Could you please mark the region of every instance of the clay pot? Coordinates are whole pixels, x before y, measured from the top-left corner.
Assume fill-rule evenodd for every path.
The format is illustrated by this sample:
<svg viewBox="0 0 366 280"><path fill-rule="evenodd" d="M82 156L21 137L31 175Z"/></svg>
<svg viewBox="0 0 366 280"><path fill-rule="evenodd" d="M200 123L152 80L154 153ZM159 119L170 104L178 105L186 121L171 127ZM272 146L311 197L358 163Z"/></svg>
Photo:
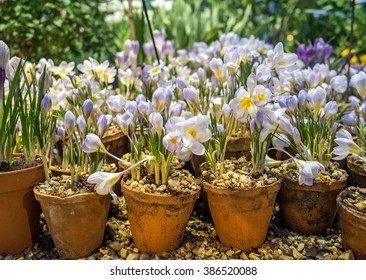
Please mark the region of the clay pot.
<svg viewBox="0 0 366 280"><path fill-rule="evenodd" d="M79 194L63 198L39 192L35 187L34 192L36 199L40 202L50 234L55 244L58 254L65 259L75 259L84 257L94 252L101 244L103 240L110 203L110 195L101 196L95 193L87 193Z"/></svg>
<svg viewBox="0 0 366 280"><path fill-rule="evenodd" d="M268 228L276 198L276 194L280 188L280 180L267 186L251 189L229 189L217 188L207 182L203 182L204 189L207 194L209 207L217 232L219 239L222 244L235 247L245 251L251 248L257 248L265 241Z"/></svg>
<svg viewBox="0 0 366 280"><path fill-rule="evenodd" d="M122 157L122 155L129 151L128 144L129 142L127 136L122 133L122 131L118 131L118 132L106 136L102 138L102 142L109 152L114 155L120 158ZM113 158L108 156L107 159L106 159L108 163L116 163L117 165L117 160L113 159Z"/></svg>
<svg viewBox="0 0 366 280"><path fill-rule="evenodd" d="M366 215L356 210L345 204L342 199L340 194L337 198L337 211L339 215L341 232L342 243L345 249L351 249L354 254L356 259L366 259Z"/></svg>
<svg viewBox="0 0 366 280"><path fill-rule="evenodd" d="M282 180L281 189L278 195L278 200L282 219L290 230L297 232L304 235L319 235L332 225L336 212L336 197L342 190L346 186L347 180L332 182L314 182L313 186L299 185L298 181L291 180L283 178Z"/></svg>
<svg viewBox="0 0 366 280"><path fill-rule="evenodd" d="M366 171L363 167L363 166L356 164L352 159L352 157L348 157L347 160L347 168L348 166L350 176L352 181L352 185L356 186L360 188L366 188Z"/></svg>
<svg viewBox="0 0 366 280"><path fill-rule="evenodd" d="M13 254L20 254L24 249L32 247L39 237L40 221L40 217L41 209L39 204L34 197L32 190L34 185L45 180L43 165L40 164L33 167L20 170L0 173L0 255ZM18 154L15 156L21 156Z"/></svg>
<svg viewBox="0 0 366 280"><path fill-rule="evenodd" d="M251 139L249 134L241 135L243 134L233 134L232 136L228 138L225 156L226 159L237 158L241 158L239 157L245 156L248 161L251 157Z"/></svg>
<svg viewBox="0 0 366 280"><path fill-rule="evenodd" d="M135 244L141 252L153 254L155 253L173 251L179 247L195 202L199 195L200 191L199 187L196 192L192 194L184 194L175 196L167 194L159 194L145 193L134 189L122 183L122 191L125 197L128 216L130 222L133 239Z"/></svg>

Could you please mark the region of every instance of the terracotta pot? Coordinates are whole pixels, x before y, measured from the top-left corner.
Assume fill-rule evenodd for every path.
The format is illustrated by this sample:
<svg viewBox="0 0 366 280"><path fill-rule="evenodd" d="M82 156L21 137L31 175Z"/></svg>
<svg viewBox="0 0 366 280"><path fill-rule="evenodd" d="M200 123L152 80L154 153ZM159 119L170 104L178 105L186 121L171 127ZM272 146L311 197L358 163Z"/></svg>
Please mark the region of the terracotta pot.
<svg viewBox="0 0 366 280"><path fill-rule="evenodd" d="M124 154L128 152L129 151L128 144L129 142L127 136L122 133L122 131L118 131L118 132L103 137L102 142L109 152L114 155L120 158ZM116 160L111 157L107 156L107 159L106 159L108 163L116 163L117 165L117 160Z"/></svg>
<svg viewBox="0 0 366 280"><path fill-rule="evenodd" d="M225 156L226 159L229 159L233 157L235 158L239 158L243 156L245 156L248 161L251 157L251 140L250 135L247 135L235 134L228 138Z"/></svg>
<svg viewBox="0 0 366 280"><path fill-rule="evenodd" d="M110 195L101 196L95 193L89 193L79 194L63 198L56 196L45 194L40 192L34 187L34 192L36 199L40 202L50 234L55 244L58 254L65 259L75 259L84 257L94 252L101 244L103 240L110 203Z"/></svg>
<svg viewBox="0 0 366 280"><path fill-rule="evenodd" d="M366 259L366 215L354 209L342 202L341 194L337 198L337 211L339 215L341 232L341 236L343 245L346 249L351 249L354 254L356 259Z"/></svg>
<svg viewBox="0 0 366 280"><path fill-rule="evenodd" d="M25 248L31 248L39 237L40 221L40 217L41 209L39 204L35 199L32 190L34 185L45 180L43 165L33 167L20 170L0 173L0 255L13 254L20 254ZM18 154L13 156L20 156Z"/></svg>
<svg viewBox="0 0 366 280"><path fill-rule="evenodd" d="M320 234L332 225L336 212L336 197L342 190L346 186L347 180L332 182L314 182L313 186L299 185L298 181L286 179L282 179L281 189L279 192L278 196L281 218L290 230L297 232L304 235L315 235Z"/></svg>
<svg viewBox="0 0 366 280"><path fill-rule="evenodd" d="M349 170L350 176L352 181L352 185L362 188L366 188L366 170L361 165L355 164L351 158L352 157L348 157L347 160L347 166Z"/></svg>
<svg viewBox="0 0 366 280"><path fill-rule="evenodd" d="M251 189L229 189L217 188L206 182L203 182L204 189L207 193L209 207L217 232L219 239L222 244L235 247L245 251L251 248L257 248L265 241L267 232L278 190L280 189L280 180L267 186Z"/></svg>
<svg viewBox="0 0 366 280"><path fill-rule="evenodd" d="M125 197L128 216L130 222L133 239L135 244L142 252L151 254L155 253L172 251L179 247L195 202L199 195L200 189L198 188L196 192L192 194L179 195L175 196L171 195L145 193L134 189L122 183L122 191Z"/></svg>

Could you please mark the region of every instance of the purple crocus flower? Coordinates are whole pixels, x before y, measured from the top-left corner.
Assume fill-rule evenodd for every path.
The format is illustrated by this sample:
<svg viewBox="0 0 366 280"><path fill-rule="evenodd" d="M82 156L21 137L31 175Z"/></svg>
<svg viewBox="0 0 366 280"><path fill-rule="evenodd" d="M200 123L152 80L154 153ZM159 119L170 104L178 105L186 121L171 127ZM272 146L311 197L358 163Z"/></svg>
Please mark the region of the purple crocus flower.
<svg viewBox="0 0 366 280"><path fill-rule="evenodd" d="M314 41L314 45L310 44L306 46L302 44L297 47L297 54L300 59L307 65L311 62L317 63L321 63L329 58L332 52L333 48L332 46L326 43L325 42L323 38L318 38Z"/></svg>

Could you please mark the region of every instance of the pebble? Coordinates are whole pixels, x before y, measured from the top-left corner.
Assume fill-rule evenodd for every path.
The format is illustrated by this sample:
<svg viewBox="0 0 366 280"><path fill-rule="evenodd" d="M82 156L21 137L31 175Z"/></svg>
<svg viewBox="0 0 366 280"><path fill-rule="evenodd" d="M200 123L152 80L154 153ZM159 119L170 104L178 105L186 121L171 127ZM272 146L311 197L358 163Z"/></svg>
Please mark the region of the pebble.
<svg viewBox="0 0 366 280"><path fill-rule="evenodd" d="M128 255L128 253L127 249L123 248L119 251L118 255L119 253L119 255L122 259L126 259Z"/></svg>
<svg viewBox="0 0 366 280"><path fill-rule="evenodd" d="M348 250L346 251L340 255L339 254L338 260L354 260L355 258L353 252L350 250Z"/></svg>
<svg viewBox="0 0 366 280"><path fill-rule="evenodd" d="M304 249L305 245L304 243L300 243L299 245L298 243L297 250L300 252Z"/></svg>
<svg viewBox="0 0 366 280"><path fill-rule="evenodd" d="M138 253L131 253L127 256L126 260L139 260L140 256L140 254Z"/></svg>
<svg viewBox="0 0 366 280"><path fill-rule="evenodd" d="M109 247L115 251L117 252L121 250L122 249L122 245L117 241L112 241L114 242L109 243Z"/></svg>

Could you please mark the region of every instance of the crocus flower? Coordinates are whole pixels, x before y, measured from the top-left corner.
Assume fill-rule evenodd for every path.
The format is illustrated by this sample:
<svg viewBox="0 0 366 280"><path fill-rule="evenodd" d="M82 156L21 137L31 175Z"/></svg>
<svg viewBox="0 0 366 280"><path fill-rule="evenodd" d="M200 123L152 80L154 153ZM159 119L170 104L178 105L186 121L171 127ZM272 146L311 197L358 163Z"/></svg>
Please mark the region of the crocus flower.
<svg viewBox="0 0 366 280"><path fill-rule="evenodd" d="M332 159L336 160L341 160L345 158L350 154L358 154L366 152L358 146L353 140L352 136L347 130L341 129L336 133L336 137L335 142L338 146L334 147L333 152L333 153L337 156Z"/></svg>
<svg viewBox="0 0 366 280"><path fill-rule="evenodd" d="M131 62L127 54L123 51L116 53L116 58L118 62L119 67L124 70L126 70L131 64Z"/></svg>
<svg viewBox="0 0 366 280"><path fill-rule="evenodd" d="M132 113L128 111L123 114L123 115L119 113L116 116L115 121L116 123L124 134L127 135L129 126L133 124L134 117Z"/></svg>
<svg viewBox="0 0 366 280"><path fill-rule="evenodd" d="M171 132L164 136L163 140L163 144L166 149L171 152L178 151L180 151L181 150L183 146L183 142L179 133L175 131L173 132Z"/></svg>
<svg viewBox="0 0 366 280"><path fill-rule="evenodd" d="M271 91L267 88L266 88L262 85L257 85L254 89L253 94L253 98L255 105L260 107L263 106L268 103L271 99Z"/></svg>
<svg viewBox="0 0 366 280"><path fill-rule="evenodd" d="M117 195L115 194L113 190L113 186L117 183L122 176L124 174L125 174L134 168L143 163L149 160L153 159L153 157L149 156L151 157L147 157L133 165L130 166L126 169L122 171L117 173L99 172L94 173L88 177L87 182L91 184L95 184L94 190L100 195L106 195L109 193L115 201L117 199Z"/></svg>
<svg viewBox="0 0 366 280"><path fill-rule="evenodd" d="M67 135L71 135L74 131L76 123L75 117L74 115L71 111L67 111L64 118L64 124Z"/></svg>
<svg viewBox="0 0 366 280"><path fill-rule="evenodd" d="M6 74L9 80L12 81L13 79L20 62L20 58L16 56L13 56L9 61L8 66L6 70Z"/></svg>
<svg viewBox="0 0 366 280"><path fill-rule="evenodd" d="M58 127L57 130L56 134L58 138L62 140L62 141L66 141L65 140L66 135L64 127L60 126L62 127Z"/></svg>
<svg viewBox="0 0 366 280"><path fill-rule="evenodd" d="M50 68L50 71L57 75L58 75L61 77L68 75L70 75L74 74L73 70L75 66L75 63L73 62L68 63L64 61L63 60L59 66L54 66Z"/></svg>
<svg viewBox="0 0 366 280"><path fill-rule="evenodd" d="M293 159L299 169L299 183L300 185L304 184L308 186L312 186L313 184L313 180L319 176L319 171L323 171L325 170L324 166L320 163L316 161L306 161L294 158Z"/></svg>
<svg viewBox="0 0 366 280"><path fill-rule="evenodd" d="M182 111L182 104L175 102L174 102L170 105L169 110L169 116L172 117L179 117L181 115Z"/></svg>
<svg viewBox="0 0 366 280"><path fill-rule="evenodd" d="M235 118L239 121L244 123L247 121L248 115L254 115L256 108L250 93L244 89L239 89L236 94L236 97L229 102L229 105L233 112Z"/></svg>
<svg viewBox="0 0 366 280"><path fill-rule="evenodd" d="M286 97L285 102L286 102L286 106L289 112L294 113L295 113L298 108L298 99L295 95L291 95L291 96Z"/></svg>
<svg viewBox="0 0 366 280"><path fill-rule="evenodd" d="M107 101L108 108L113 112L120 113L123 111L124 111L124 107L126 103L126 100L124 96L120 94L117 95L111 96L110 96Z"/></svg>
<svg viewBox="0 0 366 280"><path fill-rule="evenodd" d="M329 102L325 105L324 112L326 118L330 118L336 115L338 111L338 105L336 101L331 101Z"/></svg>

